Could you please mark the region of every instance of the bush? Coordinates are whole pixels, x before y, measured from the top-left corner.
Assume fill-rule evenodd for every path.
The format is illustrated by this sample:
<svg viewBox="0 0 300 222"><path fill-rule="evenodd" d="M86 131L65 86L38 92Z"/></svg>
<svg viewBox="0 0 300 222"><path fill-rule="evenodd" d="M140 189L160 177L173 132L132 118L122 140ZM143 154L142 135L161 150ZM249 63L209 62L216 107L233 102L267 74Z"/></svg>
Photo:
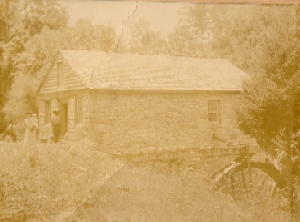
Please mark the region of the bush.
<svg viewBox="0 0 300 222"><path fill-rule="evenodd" d="M9 91L8 96L9 98L4 107L3 110L5 117L6 121L9 121L19 119L24 119L25 117L25 111L29 111L37 113L38 111L37 99L35 94L38 86L38 82L35 78L28 75L23 74L19 73L20 74L15 75L13 83L10 90Z"/></svg>
<svg viewBox="0 0 300 222"><path fill-rule="evenodd" d="M39 221L49 221L75 209L89 197L95 193L101 184L123 165L119 160L111 160L109 156L101 153L96 150L93 144L86 140L82 140L75 143L66 142L61 144L40 144L36 146L28 147L24 147L20 144L9 144L5 143L0 145L0 154L5 157L0 165L1 179L0 183L2 186L0 196L2 196L0 204L0 220L11 221L15 221L35 219Z"/></svg>
<svg viewBox="0 0 300 222"><path fill-rule="evenodd" d="M167 164L161 163L157 163L154 167L149 164L141 164L137 167L130 164L123 168L118 172L99 189L99 193L85 204L79 207L67 221L189 221L234 221L238 222L242 221L247 222L258 221L262 222L271 221L289 221L289 216L288 210L279 207L277 201L270 198L265 200L255 197L240 201L236 201L220 192L212 193L212 186L204 175L207 168L200 165L194 167L182 166L180 173L169 173Z"/></svg>

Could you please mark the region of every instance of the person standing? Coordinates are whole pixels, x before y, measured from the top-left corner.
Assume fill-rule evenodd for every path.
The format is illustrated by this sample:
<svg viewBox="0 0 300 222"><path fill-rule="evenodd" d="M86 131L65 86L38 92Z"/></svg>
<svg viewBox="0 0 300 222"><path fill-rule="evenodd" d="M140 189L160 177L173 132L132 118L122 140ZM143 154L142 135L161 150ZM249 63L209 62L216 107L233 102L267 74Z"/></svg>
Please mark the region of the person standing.
<svg viewBox="0 0 300 222"><path fill-rule="evenodd" d="M28 145L33 144L34 134L34 128L32 119L31 114L32 113L27 113L26 116L24 123L25 125L25 133L23 145L25 146Z"/></svg>
<svg viewBox="0 0 300 222"><path fill-rule="evenodd" d="M59 139L61 125L60 114L59 116L59 112L56 108L56 110L53 110L52 120L51 123L52 121L52 126L54 138L54 143L58 143Z"/></svg>
<svg viewBox="0 0 300 222"><path fill-rule="evenodd" d="M17 138L16 127L15 120L12 120L9 125L7 129L8 133L8 134L11 138L13 142L17 142Z"/></svg>
<svg viewBox="0 0 300 222"><path fill-rule="evenodd" d="M34 130L33 135L34 133L33 137L34 137L33 139L35 144L37 141L37 136L39 125L37 117L37 114L32 114L32 121L34 129L33 132Z"/></svg>

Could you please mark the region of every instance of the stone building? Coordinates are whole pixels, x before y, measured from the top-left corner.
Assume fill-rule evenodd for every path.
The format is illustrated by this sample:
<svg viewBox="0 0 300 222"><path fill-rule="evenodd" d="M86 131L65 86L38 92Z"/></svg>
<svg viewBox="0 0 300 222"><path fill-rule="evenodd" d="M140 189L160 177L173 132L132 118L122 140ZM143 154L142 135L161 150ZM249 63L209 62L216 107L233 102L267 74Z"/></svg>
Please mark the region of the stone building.
<svg viewBox="0 0 300 222"><path fill-rule="evenodd" d="M51 111L55 108L60 108L62 127L62 135L71 140L86 137L94 139L105 148L114 149L146 149L157 148L161 149L222 147L226 146L227 142L254 144L255 142L239 130L235 119L234 106L238 104L239 95L242 89L242 81L248 77L245 73L226 60L216 59L205 59L160 55L143 55L114 53L108 54L97 51L83 51L59 50L38 89L40 129L40 138L48 138L51 133L50 126Z"/></svg>

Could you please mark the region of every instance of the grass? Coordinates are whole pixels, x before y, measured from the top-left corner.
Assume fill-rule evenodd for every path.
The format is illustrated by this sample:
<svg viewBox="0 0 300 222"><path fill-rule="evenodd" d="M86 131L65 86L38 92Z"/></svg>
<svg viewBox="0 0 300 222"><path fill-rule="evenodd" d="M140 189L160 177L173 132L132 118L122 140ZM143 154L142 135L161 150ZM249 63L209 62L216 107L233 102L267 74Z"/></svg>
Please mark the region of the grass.
<svg viewBox="0 0 300 222"><path fill-rule="evenodd" d="M0 221L52 221L56 218L62 217L73 211L90 196L94 194L104 181L114 174L119 168L123 166L123 163L117 160L113 160L106 154L99 152L85 140L77 143L67 143L58 145L50 144L52 145L40 144L35 147L25 148L20 144L9 144L5 143L0 145L0 154L2 158L0 165L1 178L0 182L1 186L0 217Z"/></svg>
<svg viewBox="0 0 300 222"><path fill-rule="evenodd" d="M191 221L238 221L259 221L263 222L270 221L289 221L289 214L285 207L275 202L271 199L262 199L254 196L243 201L235 201L232 198L221 193L212 193L212 186L205 175L210 167L205 168L200 166L194 168L188 167L183 168L180 174L174 173L170 174L167 167L163 165L158 166L154 168L150 165L141 166L137 167L131 164L123 168L102 186L97 194L74 212L65 222L86 221Z"/></svg>
<svg viewBox="0 0 300 222"><path fill-rule="evenodd" d="M269 221L289 221L289 214L284 203L277 199L265 199L255 196L237 201L222 193L214 193L212 189L213 185L208 178L219 168L230 160L222 159L205 160L193 166L185 165L178 174L174 166L172 174L166 164L160 163L154 166L147 164L136 165L132 164L125 165L120 161L98 151L95 145L86 140L75 143L63 143L59 145L40 144L34 147L24 148L19 144L0 143L0 154L2 158L0 165L1 178L0 185L0 221L110 221L252 221L264 222Z"/></svg>

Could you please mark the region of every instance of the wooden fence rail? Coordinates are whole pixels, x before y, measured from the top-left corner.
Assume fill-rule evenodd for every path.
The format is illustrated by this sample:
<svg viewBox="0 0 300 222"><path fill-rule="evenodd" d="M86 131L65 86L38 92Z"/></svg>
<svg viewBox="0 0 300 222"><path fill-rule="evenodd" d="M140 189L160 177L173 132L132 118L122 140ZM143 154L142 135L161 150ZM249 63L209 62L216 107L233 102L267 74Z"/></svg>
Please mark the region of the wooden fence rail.
<svg viewBox="0 0 300 222"><path fill-rule="evenodd" d="M250 148L250 151L247 145L240 145L239 147L219 148L206 149L196 148L183 149L171 150L154 150L146 152L147 151L141 152L119 152L112 154L116 158L120 158L124 160L128 163L152 162L159 161L163 161L167 162L171 160L181 159L182 160L194 158L206 158L223 157L227 156L236 157L244 156L248 153L252 153L256 152Z"/></svg>

